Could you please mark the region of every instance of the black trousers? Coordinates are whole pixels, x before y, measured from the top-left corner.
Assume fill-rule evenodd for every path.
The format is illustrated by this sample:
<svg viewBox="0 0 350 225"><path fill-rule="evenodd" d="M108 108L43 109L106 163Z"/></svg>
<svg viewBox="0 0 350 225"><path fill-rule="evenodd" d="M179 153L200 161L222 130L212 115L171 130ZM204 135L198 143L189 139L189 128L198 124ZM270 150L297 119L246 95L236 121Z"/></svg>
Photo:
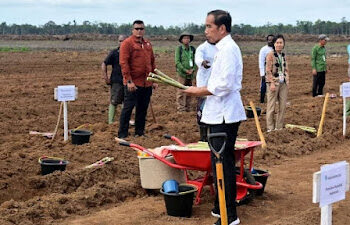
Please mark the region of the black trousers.
<svg viewBox="0 0 350 225"><path fill-rule="evenodd" d="M124 138L128 136L129 122L133 108L136 107L135 118L135 135L144 135L146 117L149 104L152 93L152 87L137 87L136 91L132 92L128 91L127 86L124 86L124 103L122 111L121 111L119 128L118 135L119 138Z"/></svg>
<svg viewBox="0 0 350 225"><path fill-rule="evenodd" d="M261 76L261 80L260 93L260 103L264 103L265 99L266 89L266 80L264 75L262 78Z"/></svg>
<svg viewBox="0 0 350 225"><path fill-rule="evenodd" d="M226 124L213 125L209 125L209 133L218 133L223 132L227 134L227 137L225 149L222 154L224 175L225 191L225 195L227 211L227 216L231 218L236 219L237 217L236 204L236 174L234 148L240 122L236 123ZM212 169L215 186L216 193L214 205L215 209L219 209L219 205L217 188L216 163L216 159L215 155L211 151L211 159ZM214 138L211 142L216 151L220 150L223 143L223 139L219 138Z"/></svg>
<svg viewBox="0 0 350 225"><path fill-rule="evenodd" d="M323 95L323 90L325 83L325 71L321 71L323 72L317 72L317 74L313 76L313 80L312 93L313 97L317 96L318 95Z"/></svg>

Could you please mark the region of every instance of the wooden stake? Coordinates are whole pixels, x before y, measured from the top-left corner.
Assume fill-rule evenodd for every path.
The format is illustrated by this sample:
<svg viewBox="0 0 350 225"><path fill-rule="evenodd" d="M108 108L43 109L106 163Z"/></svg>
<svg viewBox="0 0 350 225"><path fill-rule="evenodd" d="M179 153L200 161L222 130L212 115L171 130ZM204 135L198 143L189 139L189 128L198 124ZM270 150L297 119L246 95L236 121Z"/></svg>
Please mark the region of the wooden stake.
<svg viewBox="0 0 350 225"><path fill-rule="evenodd" d="M323 108L320 122L317 134L317 138L318 137L321 135L322 135L324 121L325 117L326 109L329 97L329 93L327 93L325 97L324 104L323 103Z"/></svg>
<svg viewBox="0 0 350 225"><path fill-rule="evenodd" d="M254 101L250 101L249 103L251 108L252 108L253 112L256 125L257 129L260 139L260 140L262 143L262 148L265 149L267 147L266 142L265 140L262 132L261 129L258 117L255 106L253 102Z"/></svg>
<svg viewBox="0 0 350 225"><path fill-rule="evenodd" d="M151 112L153 119L154 123L157 123L155 115L153 109L151 99L149 104Z"/></svg>
<svg viewBox="0 0 350 225"><path fill-rule="evenodd" d="M53 133L52 140L53 141L56 135L60 121L61 116L62 112L63 102L61 102L59 110L59 113L55 129Z"/></svg>

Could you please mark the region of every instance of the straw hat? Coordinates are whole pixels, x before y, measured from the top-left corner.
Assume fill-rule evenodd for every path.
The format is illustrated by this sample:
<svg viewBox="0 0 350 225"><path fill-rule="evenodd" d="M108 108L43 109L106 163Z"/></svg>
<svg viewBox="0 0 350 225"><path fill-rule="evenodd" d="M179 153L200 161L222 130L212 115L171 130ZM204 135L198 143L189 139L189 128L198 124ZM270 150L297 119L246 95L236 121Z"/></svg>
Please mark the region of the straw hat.
<svg viewBox="0 0 350 225"><path fill-rule="evenodd" d="M184 32L180 35L179 40L179 42L182 43L182 40L184 36L189 36L190 38L190 42L192 42L194 37L193 35L188 32Z"/></svg>

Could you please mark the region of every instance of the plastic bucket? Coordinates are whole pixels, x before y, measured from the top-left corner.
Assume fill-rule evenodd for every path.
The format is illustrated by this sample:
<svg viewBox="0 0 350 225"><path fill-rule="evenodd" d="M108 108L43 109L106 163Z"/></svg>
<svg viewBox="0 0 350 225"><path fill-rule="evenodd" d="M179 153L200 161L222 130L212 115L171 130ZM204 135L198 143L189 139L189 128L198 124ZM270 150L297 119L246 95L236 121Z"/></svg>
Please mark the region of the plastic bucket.
<svg viewBox="0 0 350 225"><path fill-rule="evenodd" d="M178 188L179 188L179 193L165 193L163 189L159 190L164 196L164 198L167 214L171 216L182 217L191 217L192 213L192 210L194 194L197 190L197 187L196 187L192 185L184 184L180 184Z"/></svg>
<svg viewBox="0 0 350 225"><path fill-rule="evenodd" d="M91 131L85 130L72 130L71 133L72 140L72 144L79 145L81 145L89 142L90 136L92 133Z"/></svg>
<svg viewBox="0 0 350 225"><path fill-rule="evenodd" d="M262 189L260 189L256 190L256 195L261 196L263 194L267 181L267 180L270 175L271 174L267 171L262 170L258 169L253 169L252 172L252 174L255 180L263 185Z"/></svg>
<svg viewBox="0 0 350 225"><path fill-rule="evenodd" d="M246 106L245 108L246 110L246 114L248 118L254 118L254 116L252 108L250 106ZM260 107L256 107L257 116L260 116L261 112L261 108Z"/></svg>
<svg viewBox="0 0 350 225"><path fill-rule="evenodd" d="M172 179L173 180L166 180L162 185L162 189L164 193L177 193L179 192L179 188L178 185L179 185L177 181Z"/></svg>
<svg viewBox="0 0 350 225"><path fill-rule="evenodd" d="M42 175L46 175L51 173L57 170L61 171L65 171L66 167L66 166L69 162L67 160L63 160L47 158L42 158L44 159L40 159L39 163L41 164L41 173Z"/></svg>

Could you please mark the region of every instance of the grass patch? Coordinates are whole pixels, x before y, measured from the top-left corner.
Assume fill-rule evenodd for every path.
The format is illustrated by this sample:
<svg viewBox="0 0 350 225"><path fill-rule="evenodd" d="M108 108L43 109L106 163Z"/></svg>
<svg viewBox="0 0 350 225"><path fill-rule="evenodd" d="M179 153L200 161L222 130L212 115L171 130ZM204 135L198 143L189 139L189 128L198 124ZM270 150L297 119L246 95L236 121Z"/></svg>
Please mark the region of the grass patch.
<svg viewBox="0 0 350 225"><path fill-rule="evenodd" d="M0 52L26 52L30 51L30 48L28 47L0 47Z"/></svg>

